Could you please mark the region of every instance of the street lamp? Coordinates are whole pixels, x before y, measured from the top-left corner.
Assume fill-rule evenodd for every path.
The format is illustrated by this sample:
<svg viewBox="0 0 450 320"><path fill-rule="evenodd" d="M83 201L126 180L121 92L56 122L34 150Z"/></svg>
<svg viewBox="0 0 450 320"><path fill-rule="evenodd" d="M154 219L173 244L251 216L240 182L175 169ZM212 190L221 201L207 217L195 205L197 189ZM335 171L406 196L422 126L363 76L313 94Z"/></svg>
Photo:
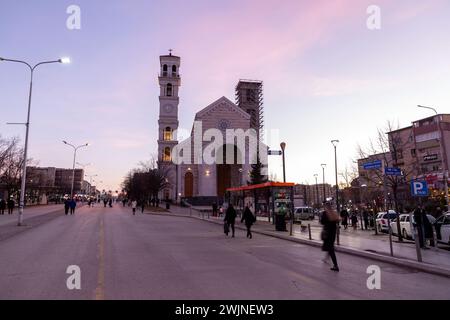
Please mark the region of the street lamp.
<svg viewBox="0 0 450 320"><path fill-rule="evenodd" d="M316 204L319 205L319 194L318 190L319 192L318 185L318 174L314 174L316 185L315 184L316 190Z"/></svg>
<svg viewBox="0 0 450 320"><path fill-rule="evenodd" d="M283 141L280 145L280 146L282 150L282 154L283 170L283 180L285 184L286 182L286 176L285 159L285 153L286 143L284 142Z"/></svg>
<svg viewBox="0 0 450 320"><path fill-rule="evenodd" d="M335 158L335 165L336 193L336 205L337 213L338 215L340 211L339 198L339 192L337 164L337 146L339 142L339 140L332 140L331 142L334 148ZM340 229L339 222L337 222L336 242L337 242L338 246L340 243Z"/></svg>
<svg viewBox="0 0 450 320"><path fill-rule="evenodd" d="M448 166L447 159L444 147L443 138L443 134L441 124L441 120L439 116L438 117L439 114L435 108L421 105L418 105L419 108L422 108L432 110L436 115L438 119L439 140L441 156L442 160L443 174L444 185L445 191L445 196L447 209L448 211L449 205L449 199L448 178Z"/></svg>
<svg viewBox="0 0 450 320"><path fill-rule="evenodd" d="M323 173L323 202L326 202L326 197L325 182L325 169L327 165L325 164L321 164L322 169Z"/></svg>
<svg viewBox="0 0 450 320"><path fill-rule="evenodd" d="M25 202L26 180L26 172L27 160L28 146L30 123L30 117L32 96L33 82L34 71L38 66L46 64L61 63L66 64L70 63L70 58L62 58L58 60L48 61L41 62L33 66L25 61L4 58L0 57L0 62L8 62L24 64L29 68L30 72L30 76L29 97L28 102L27 123L8 123L11 124L16 124L25 125L26 129L25 140L23 159L21 186L19 207L18 226L23 226L23 213Z"/></svg>
<svg viewBox="0 0 450 320"><path fill-rule="evenodd" d="M89 143L83 144L84 145L75 146L71 144L66 141L63 141L63 143L73 148L74 152L73 161L73 170L72 175L71 194L71 198L73 198L74 194L74 188L75 170L76 156L78 149L89 146Z"/></svg>

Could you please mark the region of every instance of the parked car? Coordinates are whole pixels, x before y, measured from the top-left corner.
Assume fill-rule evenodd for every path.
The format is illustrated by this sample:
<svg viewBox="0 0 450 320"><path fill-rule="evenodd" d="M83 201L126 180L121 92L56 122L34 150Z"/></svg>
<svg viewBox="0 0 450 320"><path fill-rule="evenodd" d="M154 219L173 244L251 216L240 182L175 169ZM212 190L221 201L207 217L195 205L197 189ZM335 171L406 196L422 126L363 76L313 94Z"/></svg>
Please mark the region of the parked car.
<svg viewBox="0 0 450 320"><path fill-rule="evenodd" d="M450 245L450 212L447 212L447 213L438 218L435 223L436 233L437 238L438 242L444 243Z"/></svg>
<svg viewBox="0 0 450 320"><path fill-rule="evenodd" d="M378 213L376 220L376 225L378 232L382 233L383 232L388 232L389 230L388 217L389 214L389 220L391 220L391 221L397 218L397 213L393 210L389 210L387 214L387 212L382 212Z"/></svg>
<svg viewBox="0 0 450 320"><path fill-rule="evenodd" d="M296 207L294 210L294 223L297 222L301 222L301 220L313 220L315 216L313 208L309 207Z"/></svg>
<svg viewBox="0 0 450 320"><path fill-rule="evenodd" d="M402 237L406 239L410 239L414 240L414 233L411 227L410 215L408 214L402 214L399 216L400 222L400 230ZM397 223L396 219L391 222L391 226L392 232L393 234L397 235L399 234L397 228ZM431 215L427 214L428 219L433 226L437 220ZM412 224L415 224L414 217L412 214Z"/></svg>

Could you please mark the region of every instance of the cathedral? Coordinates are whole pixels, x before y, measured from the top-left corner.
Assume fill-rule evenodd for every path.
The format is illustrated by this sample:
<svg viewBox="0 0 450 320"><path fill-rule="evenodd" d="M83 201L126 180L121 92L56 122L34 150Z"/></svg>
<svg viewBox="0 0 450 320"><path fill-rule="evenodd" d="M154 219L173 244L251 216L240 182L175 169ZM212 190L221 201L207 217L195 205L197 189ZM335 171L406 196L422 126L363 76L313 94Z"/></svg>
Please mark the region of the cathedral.
<svg viewBox="0 0 450 320"><path fill-rule="evenodd" d="M178 119L180 86L181 86L180 70L181 58L171 54L160 56L160 68L159 82L160 90L159 103L158 166L167 172L168 186L162 191L161 198L167 200L178 202L182 199L186 199L193 204L221 203L228 188L247 185L252 168L252 164L256 163L256 154L261 163L267 164L267 148L261 141L263 125L262 92L262 81L240 80L236 87L236 104L225 97L221 97L196 113L190 137L182 141L178 141L177 132L179 125ZM237 142L244 134L248 132L247 139ZM237 136L229 138L230 133L237 132ZM264 152L252 152L252 150L263 150ZM207 158L204 154L212 155ZM256 144L258 149L252 148Z"/></svg>

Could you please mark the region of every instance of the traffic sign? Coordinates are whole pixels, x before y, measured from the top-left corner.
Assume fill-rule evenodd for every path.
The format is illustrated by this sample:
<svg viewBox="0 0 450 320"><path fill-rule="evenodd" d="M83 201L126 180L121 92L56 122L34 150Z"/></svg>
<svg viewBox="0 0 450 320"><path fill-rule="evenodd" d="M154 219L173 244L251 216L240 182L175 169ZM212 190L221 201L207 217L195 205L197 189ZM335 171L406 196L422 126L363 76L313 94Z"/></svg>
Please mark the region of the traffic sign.
<svg viewBox="0 0 450 320"><path fill-rule="evenodd" d="M278 151L270 150L268 151L268 155L276 155L280 156L282 155L282 151Z"/></svg>
<svg viewBox="0 0 450 320"><path fill-rule="evenodd" d="M429 193L428 186L426 181L412 181L411 184L411 192L412 196L419 197L427 197Z"/></svg>
<svg viewBox="0 0 450 320"><path fill-rule="evenodd" d="M390 176L402 176L402 172L400 168L392 167L386 167L385 170L385 175Z"/></svg>
<svg viewBox="0 0 450 320"><path fill-rule="evenodd" d="M382 166L382 162L381 160L377 160L375 161L363 164L363 168L366 170L375 169L380 169Z"/></svg>

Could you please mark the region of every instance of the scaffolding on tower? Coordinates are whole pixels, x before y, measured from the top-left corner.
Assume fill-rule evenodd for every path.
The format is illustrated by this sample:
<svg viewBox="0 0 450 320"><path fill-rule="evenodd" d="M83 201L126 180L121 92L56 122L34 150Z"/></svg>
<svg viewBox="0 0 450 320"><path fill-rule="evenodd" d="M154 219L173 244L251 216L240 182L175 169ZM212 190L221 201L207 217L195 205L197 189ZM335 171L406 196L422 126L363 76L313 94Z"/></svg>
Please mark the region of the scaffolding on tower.
<svg viewBox="0 0 450 320"><path fill-rule="evenodd" d="M251 128L255 129L259 141L263 142L264 132L264 122L263 89L263 82L258 80L253 80L241 79L238 83L235 90L236 94L236 105L242 109L246 112L250 114L251 118Z"/></svg>

